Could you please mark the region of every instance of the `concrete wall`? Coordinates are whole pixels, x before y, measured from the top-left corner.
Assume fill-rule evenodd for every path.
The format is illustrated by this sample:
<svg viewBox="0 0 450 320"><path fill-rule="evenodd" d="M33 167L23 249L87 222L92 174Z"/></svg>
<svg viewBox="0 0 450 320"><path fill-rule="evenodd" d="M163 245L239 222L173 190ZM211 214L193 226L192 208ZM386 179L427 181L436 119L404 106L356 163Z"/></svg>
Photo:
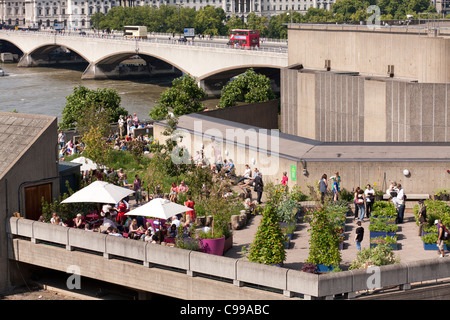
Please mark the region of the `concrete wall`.
<svg viewBox="0 0 450 320"><path fill-rule="evenodd" d="M446 278L450 277L450 259L432 259L379 267L319 275L306 273L296 270L248 262L243 260L211 255L198 252L161 246L149 243L99 234L82 230L76 230L54 225L24 219L10 218L7 225L7 233L12 237L16 235L30 238L31 241L25 239L12 239L8 242L11 247L9 258L16 261L66 272L70 276L74 266L77 266L80 275L144 291L161 294L181 299L210 300L285 299L299 297L307 299L318 297L331 298L339 294L348 294L349 298L356 297L356 292L379 288L391 288L398 285L401 289L409 289L412 283ZM276 289L279 293L249 288L246 283ZM101 253L103 256L87 252L71 251L75 248L84 248ZM38 244L43 239L63 246L61 247ZM143 262L142 264L124 261L123 257ZM121 259L113 259L108 253L119 255ZM178 271L172 271L166 267L178 268ZM208 277L197 277L198 273ZM222 279L218 281L213 278L218 277ZM95 242L100 245L91 245Z"/></svg>
<svg viewBox="0 0 450 320"><path fill-rule="evenodd" d="M359 72L368 75L377 75L386 76L388 69L388 65L394 65L395 77L411 79L426 83L443 82L450 82L450 39L442 37L428 37L411 29L403 28L391 29L387 28L379 29L370 29L364 26L347 27L330 25L324 26L299 25L288 28L289 47L288 65L301 63L306 68L319 69L324 70L325 60L331 60L331 70Z"/></svg>
<svg viewBox="0 0 450 320"><path fill-rule="evenodd" d="M259 131L260 127L249 130L229 128L233 134L231 138L235 137L238 140L228 140L224 135L222 141L217 140L213 141L209 135L215 133L220 133L214 129L208 130L204 130L202 136L198 132L184 131L184 137L181 145L187 149L192 156L203 147L204 157L209 165L215 163L215 149L219 152L223 159L232 159L235 166L237 175L243 175L245 168L245 164L248 164L252 170L256 167L262 173L264 183L272 182L279 185L284 171L288 172L289 179L288 184L291 187L297 183L290 178L291 165L301 169L296 159L292 158L280 157L277 151L272 154L265 152L264 146L274 145L277 141L271 136L271 132L265 130ZM162 135L165 127L160 123L154 122L154 136L161 144L169 137Z"/></svg>
<svg viewBox="0 0 450 320"><path fill-rule="evenodd" d="M284 86L296 85L298 89L296 93L297 98L297 105L287 102L286 98L281 98L281 132L323 141L344 142L354 141L377 142L445 142L450 141L449 83L423 83L411 82L385 77L369 77L351 73L329 72L309 70L299 70L284 69L281 73ZM292 75L297 71L297 79Z"/></svg>
<svg viewBox="0 0 450 320"><path fill-rule="evenodd" d="M445 187L449 185L450 176L446 171L450 166L450 161L437 162L425 161L416 162L412 161L344 161L340 162L334 161L307 161L308 176L303 175L298 169L298 183L303 190L307 189L308 185L316 185L322 175L326 173L329 177L333 175L335 171L338 171L341 177L341 187L350 191L355 189L357 186L364 187L369 183L379 189L385 191L388 187L391 180L401 184L406 194L428 194L432 195L434 190ZM402 171L407 168L410 172L410 176L405 176Z"/></svg>
<svg viewBox="0 0 450 320"><path fill-rule="evenodd" d="M204 112L204 114L210 117L227 120L267 129L278 129L278 118L279 100L273 100L261 103L255 103L213 110Z"/></svg>

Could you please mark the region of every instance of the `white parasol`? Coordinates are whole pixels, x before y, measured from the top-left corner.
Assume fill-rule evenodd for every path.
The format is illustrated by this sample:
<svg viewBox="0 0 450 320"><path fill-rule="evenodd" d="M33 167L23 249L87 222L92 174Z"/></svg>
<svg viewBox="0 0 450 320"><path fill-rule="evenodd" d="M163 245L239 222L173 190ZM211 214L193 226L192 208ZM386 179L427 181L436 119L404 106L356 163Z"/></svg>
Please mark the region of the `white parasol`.
<svg viewBox="0 0 450 320"><path fill-rule="evenodd" d="M190 208L170 201L166 199L160 198L156 198L141 206L128 212L124 215L155 217L155 218L166 219L170 218L180 213L193 210Z"/></svg>
<svg viewBox="0 0 450 320"><path fill-rule="evenodd" d="M127 188L122 187L103 181L96 181L73 194L69 197L60 203L79 203L83 202L92 203L103 203L114 204L118 202L122 199L133 193L134 191Z"/></svg>
<svg viewBox="0 0 450 320"><path fill-rule="evenodd" d="M81 171L86 171L100 169L104 169L104 166L100 166L98 165L90 159L82 156L80 157L79 157L70 161L70 162L83 164L82 165L80 168Z"/></svg>

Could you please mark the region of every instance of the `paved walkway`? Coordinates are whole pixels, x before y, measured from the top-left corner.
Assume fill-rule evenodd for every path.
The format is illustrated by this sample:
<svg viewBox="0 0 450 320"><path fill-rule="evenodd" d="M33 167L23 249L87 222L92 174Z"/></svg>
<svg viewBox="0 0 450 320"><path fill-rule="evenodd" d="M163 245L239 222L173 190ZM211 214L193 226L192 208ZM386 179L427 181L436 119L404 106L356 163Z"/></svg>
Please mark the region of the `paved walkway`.
<svg viewBox="0 0 450 320"><path fill-rule="evenodd" d="M437 251L424 250L422 241L418 234L418 227L415 222L412 209L406 209L404 223L399 224L399 229L397 233L398 239L398 250L394 251L396 256L403 262L418 261L418 260L438 258ZM309 234L307 231L310 225L306 222L299 222L289 247L286 251L287 257L284 263L284 267L288 268L301 270L301 268L309 254ZM236 258L244 258L241 253L243 245L248 247L252 242L263 215L255 215L250 218L247 226L239 230L233 230L233 248L228 251L225 256ZM357 252L354 240L356 225L356 221L353 216L347 218L346 222L344 247L341 251L342 260L340 266L342 270L346 270L351 263L356 258ZM365 230L365 235L362 244L362 248L368 248L370 239L368 227L370 223L368 218L362 224Z"/></svg>
<svg viewBox="0 0 450 320"><path fill-rule="evenodd" d="M413 213L411 208L405 210L404 224L399 224L399 229L397 233L398 239L398 250L394 251L400 262L408 262L434 258L438 259L438 255L437 251L424 250L422 241L418 234L418 227L415 222ZM286 259L283 267L300 270L309 254L309 234L307 231L310 225L306 222L299 222L290 244L289 249L286 249ZM249 247L253 240L260 222L262 218L261 214L251 216L246 226L239 230L233 230L233 247L226 252L225 256L240 259L246 259L242 251L243 247ZM357 252L354 240L355 235L356 223L353 216L349 216L346 221L344 247L341 251L341 269L345 271L356 257ZM368 248L370 239L368 227L370 223L367 218L362 224L365 230L365 235L362 244L362 248ZM134 200L130 200L130 204L134 207ZM264 202L265 198L263 193L262 201ZM450 253L447 253L446 257L450 257ZM253 198L256 198L256 193L254 193Z"/></svg>

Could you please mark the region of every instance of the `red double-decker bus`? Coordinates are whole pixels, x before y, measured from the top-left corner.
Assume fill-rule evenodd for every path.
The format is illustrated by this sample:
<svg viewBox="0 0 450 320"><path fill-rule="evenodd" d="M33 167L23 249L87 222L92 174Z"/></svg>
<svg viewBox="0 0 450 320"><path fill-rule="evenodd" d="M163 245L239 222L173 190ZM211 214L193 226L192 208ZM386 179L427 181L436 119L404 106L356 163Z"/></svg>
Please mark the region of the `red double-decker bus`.
<svg viewBox="0 0 450 320"><path fill-rule="evenodd" d="M257 30L235 29L231 29L233 30L230 30L230 39L228 43L228 45L238 48L251 49L257 47L259 48L260 45L259 40L259 31Z"/></svg>

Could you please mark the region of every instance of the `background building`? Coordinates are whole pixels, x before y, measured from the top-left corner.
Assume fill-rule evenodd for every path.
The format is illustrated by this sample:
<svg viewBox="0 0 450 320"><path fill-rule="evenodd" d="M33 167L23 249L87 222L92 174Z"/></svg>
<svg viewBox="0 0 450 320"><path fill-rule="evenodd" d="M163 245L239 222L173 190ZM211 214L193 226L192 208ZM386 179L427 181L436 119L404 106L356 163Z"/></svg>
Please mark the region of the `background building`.
<svg viewBox="0 0 450 320"><path fill-rule="evenodd" d="M25 27L45 29L63 29L67 30L82 29L88 29L93 27L90 21L90 16L98 12L106 14L110 9L116 6L132 7L133 6L152 6L171 5L192 8L199 10L208 5L222 8L228 16L235 15L244 19L249 13L253 12L259 15L271 16L294 11L306 12L311 7L329 9L334 0L288 0L284 1L270 0L94 0L0 0L0 22L9 25L15 25L21 27Z"/></svg>

